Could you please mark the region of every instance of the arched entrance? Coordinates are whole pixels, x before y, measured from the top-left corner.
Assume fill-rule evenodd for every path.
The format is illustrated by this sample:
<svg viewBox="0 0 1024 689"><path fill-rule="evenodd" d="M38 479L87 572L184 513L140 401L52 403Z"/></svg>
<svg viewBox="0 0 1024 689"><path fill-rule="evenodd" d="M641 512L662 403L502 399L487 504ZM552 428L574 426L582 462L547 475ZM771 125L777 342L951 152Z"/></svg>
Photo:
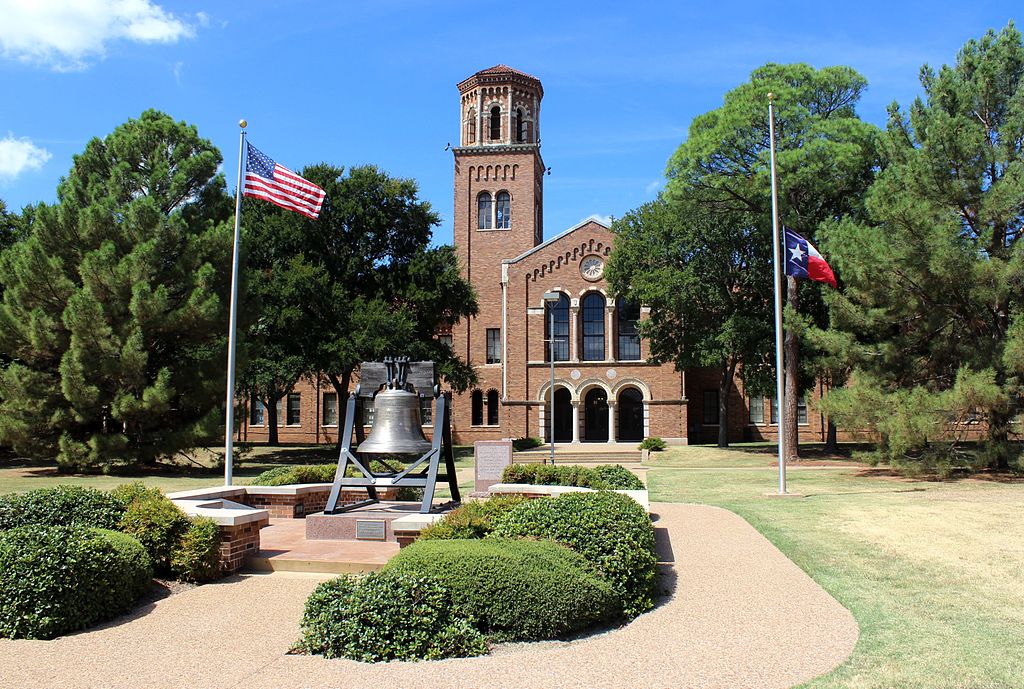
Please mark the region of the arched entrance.
<svg viewBox="0 0 1024 689"><path fill-rule="evenodd" d="M556 388L554 399L554 440L558 443L562 443L571 442L573 437L572 428L573 411L571 404L571 396L569 390L563 387Z"/></svg>
<svg viewBox="0 0 1024 689"><path fill-rule="evenodd" d="M622 442L643 440L643 395L637 388L625 388L618 393L618 441Z"/></svg>
<svg viewBox="0 0 1024 689"><path fill-rule="evenodd" d="M608 412L607 393L603 388L595 387L586 394L584 404L585 417L584 426L584 442L608 442L609 438Z"/></svg>

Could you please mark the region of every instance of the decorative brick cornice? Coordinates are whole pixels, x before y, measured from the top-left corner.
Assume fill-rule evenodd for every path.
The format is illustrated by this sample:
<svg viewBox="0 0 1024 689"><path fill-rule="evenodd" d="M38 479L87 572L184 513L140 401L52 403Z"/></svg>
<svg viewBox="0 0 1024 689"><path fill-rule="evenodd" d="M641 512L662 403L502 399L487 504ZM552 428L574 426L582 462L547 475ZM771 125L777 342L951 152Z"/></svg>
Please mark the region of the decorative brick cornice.
<svg viewBox="0 0 1024 689"><path fill-rule="evenodd" d="M478 72L457 84L459 91L463 94L479 86L485 85L508 84L515 84L537 91L538 96L543 97L543 88L539 79L533 76L505 65L497 65Z"/></svg>

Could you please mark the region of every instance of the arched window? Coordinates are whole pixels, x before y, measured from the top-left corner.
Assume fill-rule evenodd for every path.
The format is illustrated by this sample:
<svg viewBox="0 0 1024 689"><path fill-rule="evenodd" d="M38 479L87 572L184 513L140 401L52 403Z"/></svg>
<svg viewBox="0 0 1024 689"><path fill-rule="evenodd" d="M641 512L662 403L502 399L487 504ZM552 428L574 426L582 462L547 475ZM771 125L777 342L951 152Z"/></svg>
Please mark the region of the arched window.
<svg viewBox="0 0 1024 689"><path fill-rule="evenodd" d="M506 229L510 228L511 218L510 193L503 191L497 194L496 199L496 218L495 227L499 229Z"/></svg>
<svg viewBox="0 0 1024 689"><path fill-rule="evenodd" d="M487 394L487 425L497 426L499 422L499 404L498 391L491 389Z"/></svg>
<svg viewBox="0 0 1024 689"><path fill-rule="evenodd" d="M551 351L552 345L551 340L553 339L554 361L567 361L569 357L569 299L563 293L555 305L546 304L545 315L545 361L551 361ZM552 314L554 322L554 333L551 332L552 320Z"/></svg>
<svg viewBox="0 0 1024 689"><path fill-rule="evenodd" d="M478 229L490 229L492 226L492 198L489 192L481 192L478 197Z"/></svg>
<svg viewBox="0 0 1024 689"><path fill-rule="evenodd" d="M617 359L627 361L633 361L640 360L640 338L638 332L638 326L640 315L639 304L620 297L616 301L618 345Z"/></svg>
<svg viewBox="0 0 1024 689"><path fill-rule="evenodd" d="M474 390L471 396L471 408L472 412L471 423L474 426L483 425L483 393L479 390Z"/></svg>
<svg viewBox="0 0 1024 689"><path fill-rule="evenodd" d="M475 143L476 139L477 125L477 117L475 109L471 108L468 117L468 124L467 143Z"/></svg>
<svg viewBox="0 0 1024 689"><path fill-rule="evenodd" d="M516 139L519 143L524 141L524 131L523 112L521 108L516 110Z"/></svg>
<svg viewBox="0 0 1024 689"><path fill-rule="evenodd" d="M587 361L599 361L605 359L605 297L600 293L592 292L585 297L582 303L583 347L582 360Z"/></svg>
<svg viewBox="0 0 1024 689"><path fill-rule="evenodd" d="M491 108L490 115L490 140L496 140L500 139L501 125L501 113L499 105Z"/></svg>

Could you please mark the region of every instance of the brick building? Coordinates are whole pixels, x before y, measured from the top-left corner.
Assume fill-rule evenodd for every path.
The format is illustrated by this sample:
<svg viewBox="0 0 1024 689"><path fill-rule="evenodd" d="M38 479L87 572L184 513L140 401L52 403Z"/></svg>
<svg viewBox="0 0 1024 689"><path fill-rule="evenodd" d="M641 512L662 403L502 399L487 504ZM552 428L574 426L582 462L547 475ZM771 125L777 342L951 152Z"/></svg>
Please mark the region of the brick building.
<svg viewBox="0 0 1024 689"><path fill-rule="evenodd" d="M543 223L543 183L546 169L541 153L540 113L544 92L540 80L503 64L480 71L458 84L460 143L454 149L454 241L465 275L478 291L479 314L444 335L457 355L475 365L479 387L453 398L453 430L456 443L531 436L548 439L552 354L555 361L554 434L556 442L636 443L647 436L659 436L671 443L715 442L718 431L718 373L700 369L677 372L671 364L648 364L649 345L637 336L637 325L649 311L612 293L602 276L614 239L608 226L597 220L586 220L545 241ZM335 442L343 409L329 384L302 382L279 405L280 442ZM776 438L771 399L746 399L737 383L730 395L730 436L734 441ZM266 440L265 415L258 404L249 409L239 435L248 440ZM801 417L801 440L824 440L825 427L820 415L808 413L804 404Z"/></svg>

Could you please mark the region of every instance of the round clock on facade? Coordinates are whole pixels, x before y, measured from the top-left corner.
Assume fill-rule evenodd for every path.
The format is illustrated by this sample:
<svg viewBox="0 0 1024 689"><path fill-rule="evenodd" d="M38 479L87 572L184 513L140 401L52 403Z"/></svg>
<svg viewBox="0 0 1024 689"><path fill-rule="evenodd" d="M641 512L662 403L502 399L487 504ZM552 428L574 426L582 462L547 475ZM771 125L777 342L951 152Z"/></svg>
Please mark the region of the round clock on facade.
<svg viewBox="0 0 1024 689"><path fill-rule="evenodd" d="M600 256L592 255L584 258L580 263L580 271L583 277L590 281L595 281L600 279L603 275L604 263Z"/></svg>

